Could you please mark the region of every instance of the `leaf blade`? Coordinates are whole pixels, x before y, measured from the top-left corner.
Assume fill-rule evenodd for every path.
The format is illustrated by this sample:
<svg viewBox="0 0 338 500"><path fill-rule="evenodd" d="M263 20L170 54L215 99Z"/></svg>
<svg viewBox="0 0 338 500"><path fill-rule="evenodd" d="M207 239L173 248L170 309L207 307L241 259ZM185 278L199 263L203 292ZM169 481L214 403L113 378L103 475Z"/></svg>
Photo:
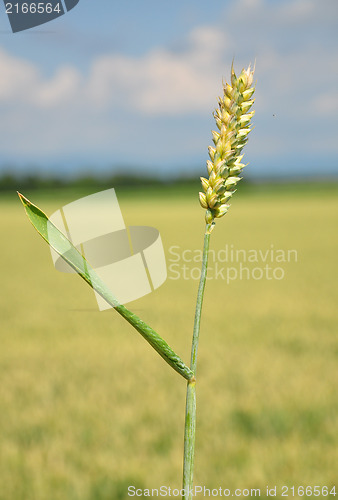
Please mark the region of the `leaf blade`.
<svg viewBox="0 0 338 500"><path fill-rule="evenodd" d="M97 274L85 258L60 230L51 222L46 214L18 191L18 195L24 207L27 216L33 226L42 237L94 290L98 293L130 324L135 328L170 366L187 380L192 379L193 373L160 335L159 335L148 325L140 318L118 302L116 298Z"/></svg>

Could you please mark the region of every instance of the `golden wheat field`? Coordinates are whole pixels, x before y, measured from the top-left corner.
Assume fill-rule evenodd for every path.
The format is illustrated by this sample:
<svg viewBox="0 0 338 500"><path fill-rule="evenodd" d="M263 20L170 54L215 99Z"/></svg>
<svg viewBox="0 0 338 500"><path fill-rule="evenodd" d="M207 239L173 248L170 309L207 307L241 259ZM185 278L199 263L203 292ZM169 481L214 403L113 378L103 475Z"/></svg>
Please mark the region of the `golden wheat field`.
<svg viewBox="0 0 338 500"><path fill-rule="evenodd" d="M254 187L235 194L230 212L217 224L211 239L210 272L204 301L197 380L198 412L195 469L195 483L213 489L258 488L265 497L266 487L277 487L277 498L282 498L282 486L335 486L338 494L338 259L338 185ZM127 500L129 485L139 488L181 487L185 392L186 384L115 311L98 312L92 291L79 277L54 271L48 248L29 223L15 194L0 199L1 257L0 426L0 500ZM117 192L127 225L149 225L159 229L167 257L168 279L158 290L128 305L166 339L187 363L189 358L203 227L203 214L193 190L183 189L175 195L175 187L159 190ZM79 195L62 190L54 193L27 193L48 214Z"/></svg>

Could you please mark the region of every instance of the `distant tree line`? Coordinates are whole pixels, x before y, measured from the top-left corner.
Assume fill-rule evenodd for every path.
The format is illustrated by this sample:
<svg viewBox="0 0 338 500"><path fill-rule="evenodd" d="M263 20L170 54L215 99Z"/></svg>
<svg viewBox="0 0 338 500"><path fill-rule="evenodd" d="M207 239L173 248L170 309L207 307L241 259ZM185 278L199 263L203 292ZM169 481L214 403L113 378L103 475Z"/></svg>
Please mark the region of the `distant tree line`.
<svg viewBox="0 0 338 500"><path fill-rule="evenodd" d="M123 174L105 175L97 176L89 174L81 175L71 178L56 176L46 176L39 174L32 174L22 175L6 172L0 175L0 192L15 190L44 190L62 188L69 188L82 189L91 188L104 189L108 186L115 187L126 187L159 186L165 184L185 183L190 184L198 183L198 176L169 179L161 179L149 175Z"/></svg>

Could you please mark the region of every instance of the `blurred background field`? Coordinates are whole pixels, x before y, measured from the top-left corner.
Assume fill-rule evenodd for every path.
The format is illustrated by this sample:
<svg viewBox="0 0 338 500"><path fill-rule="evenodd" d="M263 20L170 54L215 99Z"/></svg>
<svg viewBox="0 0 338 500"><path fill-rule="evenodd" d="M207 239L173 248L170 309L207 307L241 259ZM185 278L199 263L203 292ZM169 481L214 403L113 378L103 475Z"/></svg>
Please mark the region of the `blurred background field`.
<svg viewBox="0 0 338 500"><path fill-rule="evenodd" d="M27 221L14 191L1 194L0 208L1 245L0 422L0 500L117 500L127 498L127 487L154 488L164 485L179 488L181 484L185 391L185 381L169 368L138 334L113 311L98 312L92 290L76 276L58 273L53 268L48 248ZM284 280L237 279L228 284L223 278L212 279L207 283L199 353L198 382L198 422L195 483L212 488L262 488L285 485L337 486L338 454L338 350L337 323L338 183L310 183L304 184L243 184L234 198L229 214L217 223L210 246L216 252L227 245L246 250L295 249L298 260L272 265L284 268ZM171 263L170 247L174 245L180 249L201 249L203 234L203 214L196 197L197 185L116 188L126 225L150 225L160 230L169 268ZM152 325L185 360L189 360L193 317L197 287L197 279L174 279L169 269L167 282L154 292L130 304L130 308ZM89 184L76 189L33 190L23 192L49 214L68 202L96 191ZM190 271L200 263L187 262Z"/></svg>
<svg viewBox="0 0 338 500"><path fill-rule="evenodd" d="M262 488L285 485L338 486L338 376L337 301L338 143L337 34L338 2L334 0L186 0L182 2L125 2L81 0L69 13L44 26L13 35L4 8L0 16L0 229L1 233L0 374L0 500L126 500L128 484L146 488L181 485L185 391L185 382L113 311L99 312L91 289L76 276L56 272L48 248L27 221L15 192L19 190L49 214L82 196L115 186L126 225L150 225L160 230L167 258L168 279L159 289L129 306L167 340L185 361L189 361L199 262L182 260L202 248L204 215L198 203L199 175L205 175L205 161L215 123L212 114L224 80L229 80L232 60L237 73L256 60L255 129L245 149L244 163L250 162L228 215L218 222L211 240L211 251L224 256L224 248L245 251L295 250L290 262L267 262L273 269L282 268L284 279L254 279L253 270L267 265L262 261L243 264L249 271L228 283L211 258L204 308L198 367L198 419L195 484L213 488ZM238 270L241 262L222 262L219 267Z"/></svg>

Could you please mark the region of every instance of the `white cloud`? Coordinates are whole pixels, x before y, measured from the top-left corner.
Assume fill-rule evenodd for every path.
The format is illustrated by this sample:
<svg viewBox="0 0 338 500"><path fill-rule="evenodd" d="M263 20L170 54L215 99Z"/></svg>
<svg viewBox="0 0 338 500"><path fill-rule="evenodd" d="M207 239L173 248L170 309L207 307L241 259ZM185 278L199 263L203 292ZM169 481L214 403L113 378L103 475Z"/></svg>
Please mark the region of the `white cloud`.
<svg viewBox="0 0 338 500"><path fill-rule="evenodd" d="M175 52L161 48L157 48L139 58L116 55L106 56L99 59L93 65L87 87L87 92L90 99L103 106L108 102L124 103L127 108L149 114L183 114L189 112L199 112L209 109L220 79L224 65L224 51L230 44L225 35L220 30L216 30L209 27L202 27L190 33L186 49L180 52Z"/></svg>
<svg viewBox="0 0 338 500"><path fill-rule="evenodd" d="M4 149L13 147L14 138L19 141L22 152L33 151L38 136L40 149L59 151L61 143L63 148L111 148L121 151L129 147L125 131L131 126L139 127L139 145L147 136L147 151L152 149L156 158L168 150L167 145L149 144L158 131L151 128L162 119L163 135L167 137L166 118L182 120L180 127L170 132L173 140L180 141L180 148L196 150L199 140L192 134L180 139L179 135L186 126L185 114L193 114L205 124L216 104L216 97L221 89L221 78L229 76L229 66L234 56L237 69L257 59L256 77L258 81L256 96L257 122L262 121L262 127L255 130L254 150L263 150L268 142L271 151L280 152L297 137L297 147L321 149L320 130L309 127L303 132L302 121L308 123L319 117L331 122L330 130L335 130L333 121L338 110L338 99L336 91L338 50L337 43L326 38L338 14L338 0L286 0L282 2L272 2L268 0L235 0L216 16L214 26L197 26L181 41L179 50L168 47L154 47L147 52L136 56L118 53L100 55L92 60L87 71L82 73L77 67L60 65L51 76L46 77L38 64L20 59L0 49L0 108L3 112L2 139ZM271 122L273 114L277 114L277 119ZM336 141L329 147L338 148Z"/></svg>
<svg viewBox="0 0 338 500"><path fill-rule="evenodd" d="M75 96L78 90L81 79L79 72L75 68L69 67L61 67L52 78L46 79L42 77L40 69L33 63L16 58L10 55L3 50L0 50L0 104L34 105L43 108L50 108L70 100Z"/></svg>
<svg viewBox="0 0 338 500"><path fill-rule="evenodd" d="M338 91L332 94L321 94L314 99L314 103L313 109L315 110L316 114L329 117L336 117L338 113Z"/></svg>
<svg viewBox="0 0 338 500"><path fill-rule="evenodd" d="M313 103L318 99L309 92L309 79L313 87L322 83L322 68L327 68L327 72L336 71L337 43L323 52L320 47L303 45L300 31L290 50L285 50L292 25L294 37L298 26L308 25L323 17L323 6L314 0L294 0L273 4L267 0L238 0L228 9L226 23L221 15L218 25L197 27L187 35L184 48L179 51L158 47L140 56L131 56L115 53L97 57L91 64L88 74L81 74L76 67L59 67L51 78L44 78L39 67L30 62L17 59L4 52L0 51L0 101L34 105L42 109L55 109L61 106L84 107L97 113L114 109L149 115L178 115L208 112L214 106L215 97L220 90L220 82L233 56L237 67L242 59L246 64L257 56L258 100L261 111L267 110L273 104L276 97L287 106L291 103L294 112L302 106L301 94ZM325 0L328 19L338 7L331 0ZM316 108L320 114L332 113L327 105Z"/></svg>
<svg viewBox="0 0 338 500"><path fill-rule="evenodd" d="M81 77L79 73L75 68L69 67L62 67L57 72L55 76L49 81L36 81L36 91L35 89L33 96L35 103L39 106L48 108L57 106L61 103L63 104L70 101L75 98L81 87Z"/></svg>
<svg viewBox="0 0 338 500"><path fill-rule="evenodd" d="M32 88L38 79L38 70L34 65L27 61L12 57L2 50L0 50L0 102L16 101L14 100L24 101Z"/></svg>
<svg viewBox="0 0 338 500"><path fill-rule="evenodd" d="M88 107L99 107L116 106L148 114L167 114L172 115L209 110L225 66L224 51L231 45L226 35L219 30L208 27L200 27L190 33L185 50L177 52L162 48L156 48L140 57L132 57L115 54L100 57L92 62L88 77L80 74L76 68L60 67L52 78L44 79L38 67L31 63L18 60L2 51L0 61L0 71L3 76L0 88L0 101L25 102L43 108L51 108L73 102L75 105L84 104Z"/></svg>

